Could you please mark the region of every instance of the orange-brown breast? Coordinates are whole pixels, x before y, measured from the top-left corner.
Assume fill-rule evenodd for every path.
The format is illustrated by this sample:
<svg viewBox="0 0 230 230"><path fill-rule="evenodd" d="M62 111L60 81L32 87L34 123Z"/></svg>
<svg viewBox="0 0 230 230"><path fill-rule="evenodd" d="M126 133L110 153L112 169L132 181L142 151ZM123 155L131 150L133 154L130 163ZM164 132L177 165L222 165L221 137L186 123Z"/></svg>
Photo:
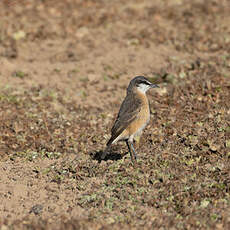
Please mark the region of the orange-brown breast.
<svg viewBox="0 0 230 230"><path fill-rule="evenodd" d="M149 121L150 117L149 105L148 100L146 95L142 93L137 90L136 92L136 96L140 99L142 103L141 104L141 108L138 114L136 119L123 131L122 136L130 136L135 134L137 135L141 135L141 132L145 127Z"/></svg>

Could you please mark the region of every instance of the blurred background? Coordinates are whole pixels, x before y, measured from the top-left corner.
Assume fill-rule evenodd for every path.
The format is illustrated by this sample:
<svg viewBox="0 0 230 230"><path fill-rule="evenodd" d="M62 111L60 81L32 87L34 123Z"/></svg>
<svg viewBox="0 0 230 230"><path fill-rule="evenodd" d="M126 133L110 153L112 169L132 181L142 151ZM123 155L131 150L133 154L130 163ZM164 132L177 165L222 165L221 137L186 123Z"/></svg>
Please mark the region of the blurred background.
<svg viewBox="0 0 230 230"><path fill-rule="evenodd" d="M230 0L224 0L0 0L0 7L0 229L191 229L230 229L230 77ZM128 83L135 75L144 75L161 87L148 92L151 112L151 119L142 136L141 144L137 150L139 158L137 168L133 167L125 145L119 143L105 161L100 161L99 156L110 136L110 130L125 94Z"/></svg>
<svg viewBox="0 0 230 230"><path fill-rule="evenodd" d="M199 60L219 55L226 57L229 53L230 46L229 11L229 2L225 0L218 1L214 0L159 0L151 1L129 0L125 1L119 0L114 1L102 0L95 1L91 0L68 0L64 1L54 0L27 1L23 0L3 0L0 4L0 34L1 84L13 84L25 86L44 84L51 87L56 86L62 89L67 89L81 102L81 97L87 97L88 104L95 105L95 91L102 91L114 84L125 87L130 79L136 75L145 75L151 78L156 74L160 77L168 75L185 74L183 68L193 68L194 62L199 64ZM109 97L113 95L108 91L105 96ZM173 76L168 76L171 81L175 80ZM177 63L176 67L172 67L173 63ZM182 70L175 70L175 68L182 68ZM163 81L159 77L158 82ZM96 102L100 103L101 99Z"/></svg>

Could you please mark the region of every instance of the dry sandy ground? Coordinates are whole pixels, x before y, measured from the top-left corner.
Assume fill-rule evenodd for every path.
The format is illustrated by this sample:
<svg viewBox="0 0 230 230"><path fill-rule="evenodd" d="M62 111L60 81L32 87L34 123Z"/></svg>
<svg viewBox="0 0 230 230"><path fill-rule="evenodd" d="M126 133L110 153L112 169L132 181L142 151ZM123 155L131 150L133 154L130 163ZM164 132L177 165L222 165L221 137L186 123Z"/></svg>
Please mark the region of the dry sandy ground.
<svg viewBox="0 0 230 230"><path fill-rule="evenodd" d="M108 1L78 0L11 1L5 0L0 3L0 169L0 229L149 229L153 228L172 229L230 229L230 223L230 40L230 6L228 0L196 0L192 1L180 0L157 1L123 0ZM99 156L110 136L110 129L129 82L135 75L145 75L161 87L148 93L151 110L151 121L144 133L138 150L139 160L136 168L132 165L125 145L119 143L105 161L100 161Z"/></svg>

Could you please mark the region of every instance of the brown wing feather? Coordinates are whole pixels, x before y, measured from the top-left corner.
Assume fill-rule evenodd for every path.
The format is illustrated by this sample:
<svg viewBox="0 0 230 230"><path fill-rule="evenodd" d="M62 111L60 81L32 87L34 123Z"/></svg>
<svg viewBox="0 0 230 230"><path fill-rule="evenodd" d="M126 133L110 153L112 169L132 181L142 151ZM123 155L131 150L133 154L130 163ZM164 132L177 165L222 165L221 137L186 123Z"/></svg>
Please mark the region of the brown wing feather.
<svg viewBox="0 0 230 230"><path fill-rule="evenodd" d="M140 110L141 106L141 100L132 93L128 94L122 104L120 109L116 120L111 130L111 137L107 144L108 147L124 130L128 127L131 122L135 120Z"/></svg>

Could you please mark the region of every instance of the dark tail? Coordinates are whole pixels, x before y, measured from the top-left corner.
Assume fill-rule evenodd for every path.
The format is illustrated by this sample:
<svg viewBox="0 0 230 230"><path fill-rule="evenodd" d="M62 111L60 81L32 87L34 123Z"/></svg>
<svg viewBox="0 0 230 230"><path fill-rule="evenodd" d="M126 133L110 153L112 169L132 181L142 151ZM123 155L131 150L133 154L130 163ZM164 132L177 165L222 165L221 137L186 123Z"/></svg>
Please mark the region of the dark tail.
<svg viewBox="0 0 230 230"><path fill-rule="evenodd" d="M112 141L112 137L107 143L106 146L107 144L107 146L101 156L102 161L104 158L105 160L106 155L109 153L110 147L112 143L113 139Z"/></svg>
<svg viewBox="0 0 230 230"><path fill-rule="evenodd" d="M114 139L114 138L111 137L109 141L108 141L106 145L107 145L107 147L108 149L111 145Z"/></svg>

